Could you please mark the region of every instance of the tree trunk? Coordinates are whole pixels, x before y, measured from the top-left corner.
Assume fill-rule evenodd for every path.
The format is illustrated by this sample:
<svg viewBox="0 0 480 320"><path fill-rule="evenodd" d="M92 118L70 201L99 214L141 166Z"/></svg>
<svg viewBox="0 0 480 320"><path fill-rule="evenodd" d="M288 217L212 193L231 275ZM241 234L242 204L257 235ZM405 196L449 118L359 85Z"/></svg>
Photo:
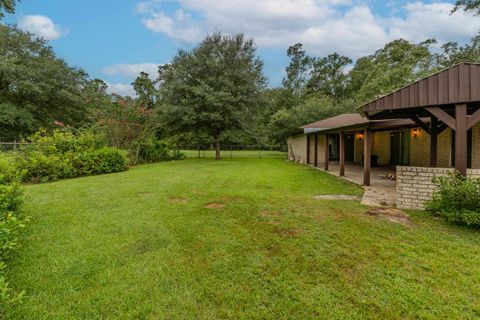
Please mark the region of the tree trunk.
<svg viewBox="0 0 480 320"><path fill-rule="evenodd" d="M219 160L221 159L220 148L221 150L220 137L220 131L218 130L216 130L215 135L215 148L216 152L215 156L215 160Z"/></svg>

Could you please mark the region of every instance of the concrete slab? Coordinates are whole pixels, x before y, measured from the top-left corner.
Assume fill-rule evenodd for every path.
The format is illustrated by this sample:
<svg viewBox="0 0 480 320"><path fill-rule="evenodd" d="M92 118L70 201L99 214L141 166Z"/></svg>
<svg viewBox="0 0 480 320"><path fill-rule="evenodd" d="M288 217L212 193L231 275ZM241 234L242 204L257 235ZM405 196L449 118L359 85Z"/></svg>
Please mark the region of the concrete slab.
<svg viewBox="0 0 480 320"><path fill-rule="evenodd" d="M361 202L362 204L375 207L396 206L396 182L385 178L389 174L395 174L396 172L395 168L389 167L371 167L371 187L364 187L365 192ZM362 166L354 164L346 164L345 171L345 176L341 178L359 185L363 185L363 170ZM339 177L339 164L334 162L329 164L329 171L326 172ZM324 164L319 164L317 169L323 171Z"/></svg>
<svg viewBox="0 0 480 320"><path fill-rule="evenodd" d="M317 195L319 196L314 196L314 199L321 200L345 200L356 201L360 200L359 197L350 195Z"/></svg>
<svg viewBox="0 0 480 320"><path fill-rule="evenodd" d="M392 207L396 206L396 187L391 187L380 186L376 187L364 187L365 191L361 203L365 205L376 207L383 207L387 206Z"/></svg>

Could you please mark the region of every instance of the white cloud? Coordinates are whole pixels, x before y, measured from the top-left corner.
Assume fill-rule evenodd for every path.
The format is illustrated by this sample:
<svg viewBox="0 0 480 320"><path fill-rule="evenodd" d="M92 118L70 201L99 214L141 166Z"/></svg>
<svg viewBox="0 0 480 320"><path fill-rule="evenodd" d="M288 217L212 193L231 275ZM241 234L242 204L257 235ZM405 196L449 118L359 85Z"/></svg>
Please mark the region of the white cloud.
<svg viewBox="0 0 480 320"><path fill-rule="evenodd" d="M189 43L199 41L204 33L199 23L193 20L190 14L184 12L182 9L178 9L171 18L162 11L156 13L152 13L149 18L143 19L142 21L145 26L152 31L165 34L180 41Z"/></svg>
<svg viewBox="0 0 480 320"><path fill-rule="evenodd" d="M404 38L414 41L422 41L428 38L435 38L443 42L470 37L476 34L480 28L480 19L460 11L452 15L450 14L453 8L452 3L438 3L427 4L420 2L409 3L405 7L406 19L395 18L388 22L390 35L395 38Z"/></svg>
<svg viewBox="0 0 480 320"><path fill-rule="evenodd" d="M127 96L134 97L137 95L136 94L132 86L133 85L122 83L107 83L108 87L106 92L110 94L114 93L123 96Z"/></svg>
<svg viewBox="0 0 480 320"><path fill-rule="evenodd" d="M19 28L25 31L29 31L39 37L41 37L47 40L53 40L58 39L62 36L67 34L67 31L62 29L61 27L55 24L49 17L41 15L28 15L21 18L18 23Z"/></svg>
<svg viewBox="0 0 480 320"><path fill-rule="evenodd" d="M147 73L153 78L155 78L157 74L159 65L154 63L141 63L139 64L117 64L103 68L102 72L108 75L120 75L132 78L136 78L142 71Z"/></svg>
<svg viewBox="0 0 480 320"><path fill-rule="evenodd" d="M243 32L254 38L260 47L286 48L290 45L301 41L313 54L324 55L335 51L354 58L373 52L389 41L400 38L417 42L434 37L440 42L453 41L465 41L476 34L480 27L480 19L462 11L450 16L454 4L440 1L428 4L419 1L408 3L402 7L393 7L389 17L382 17L374 14L371 8L365 5L365 1L341 0L225 0L177 0L180 9L169 15L162 8L162 3L169 0L144 0L137 8L137 12L144 14L143 23L151 31L164 34L176 40L188 43L196 43L208 33L216 30L228 33Z"/></svg>

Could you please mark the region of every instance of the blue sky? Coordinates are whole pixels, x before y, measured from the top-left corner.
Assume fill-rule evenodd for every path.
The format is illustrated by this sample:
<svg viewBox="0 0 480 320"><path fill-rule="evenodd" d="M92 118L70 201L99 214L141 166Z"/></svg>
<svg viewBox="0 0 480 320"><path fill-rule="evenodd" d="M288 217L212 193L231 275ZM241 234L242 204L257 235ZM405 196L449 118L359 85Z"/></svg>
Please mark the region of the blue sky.
<svg viewBox="0 0 480 320"><path fill-rule="evenodd" d="M125 95L132 92L130 84L139 71L155 72L157 64L168 63L178 50L193 48L208 32L219 31L227 33L243 32L255 39L259 48L259 53L265 63L265 72L272 86L280 85L283 75L283 70L289 62L285 52L289 45L299 42L303 43L310 54L320 56L336 52L355 58L371 53L393 39L402 38L416 42L433 37L441 42L454 41L465 43L480 30L480 18L462 13L449 16L453 1L435 1L313 0L126 0L119 1L108 0L22 0L15 15L7 15L6 23L17 23L19 27L49 39L57 54L71 64L84 68L92 78L102 78L108 82L111 90Z"/></svg>

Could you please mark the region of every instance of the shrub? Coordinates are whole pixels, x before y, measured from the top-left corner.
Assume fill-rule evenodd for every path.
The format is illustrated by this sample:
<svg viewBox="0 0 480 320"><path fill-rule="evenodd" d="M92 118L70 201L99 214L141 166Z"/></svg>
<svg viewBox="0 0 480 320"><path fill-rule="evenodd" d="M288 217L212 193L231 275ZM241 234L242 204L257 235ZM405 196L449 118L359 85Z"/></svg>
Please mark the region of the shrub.
<svg viewBox="0 0 480 320"><path fill-rule="evenodd" d="M17 164L16 166L17 161L13 155L8 155L1 153L0 154L0 184L2 184L14 182L18 181L20 179Z"/></svg>
<svg viewBox="0 0 480 320"><path fill-rule="evenodd" d="M449 176L436 178L434 182L438 185L439 189L434 194L432 200L427 203L427 209L441 216L445 217L448 221L456 223L465 224L471 226L480 226L480 178L468 178L456 173Z"/></svg>
<svg viewBox="0 0 480 320"><path fill-rule="evenodd" d="M140 151L140 161L144 163L150 163L163 161L174 160L180 160L186 157L182 152L173 149L171 144L164 140L157 140L152 138L142 145Z"/></svg>
<svg viewBox="0 0 480 320"><path fill-rule="evenodd" d="M23 227L25 220L21 217L20 210L23 202L22 195L22 191L17 181L19 175L16 171L16 168L12 160L3 155L0 155L0 318L1 316L2 305L12 301L19 297L13 295L4 276L4 272L9 258L18 245L18 236L19 230Z"/></svg>
<svg viewBox="0 0 480 320"><path fill-rule="evenodd" d="M50 133L44 130L41 130L26 140L31 143L23 146L19 162L23 180L38 183L52 181L64 178L70 178L94 174L118 172L128 169L128 163L126 153L117 149L105 147L105 140L100 135L87 131L81 131L75 132L68 130L64 131L56 130Z"/></svg>
<svg viewBox="0 0 480 320"><path fill-rule="evenodd" d="M38 151L32 151L26 155L24 159L21 162L22 177L24 181L29 181L35 183L42 183L75 176L76 171L72 163L67 159L54 154L48 154L46 155Z"/></svg>
<svg viewBox="0 0 480 320"><path fill-rule="evenodd" d="M97 174L110 173L124 171L128 169L128 159L127 152L119 149L108 147L104 147L100 149L91 149L79 156L81 162L83 167L83 172L87 174Z"/></svg>

